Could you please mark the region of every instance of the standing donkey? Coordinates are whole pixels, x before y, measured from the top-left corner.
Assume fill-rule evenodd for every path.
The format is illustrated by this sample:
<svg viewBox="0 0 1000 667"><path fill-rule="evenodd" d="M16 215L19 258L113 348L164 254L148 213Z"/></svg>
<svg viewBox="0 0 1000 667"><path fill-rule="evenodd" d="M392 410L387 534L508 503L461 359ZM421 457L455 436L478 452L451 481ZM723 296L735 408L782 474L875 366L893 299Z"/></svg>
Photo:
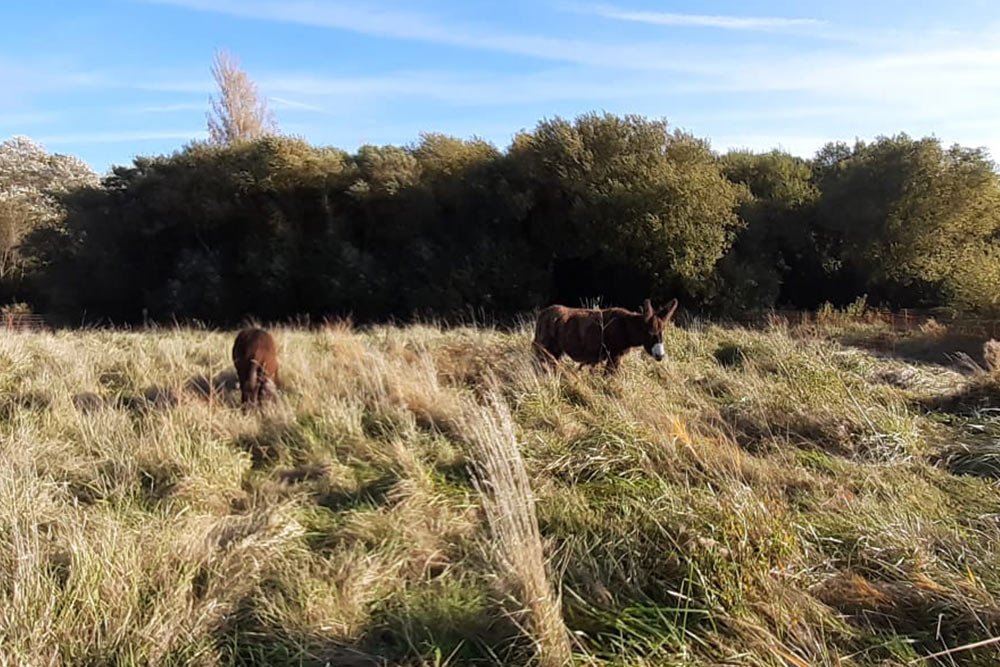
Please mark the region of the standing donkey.
<svg viewBox="0 0 1000 667"><path fill-rule="evenodd" d="M573 308L554 304L542 310L537 319L533 347L536 357L553 365L563 353L583 365L596 365L604 361L607 375L616 372L622 357L632 348L641 346L657 361L664 359L663 331L672 318L678 306L676 297L657 313L648 298L644 301L641 314L621 308L593 309Z"/></svg>
<svg viewBox="0 0 1000 667"><path fill-rule="evenodd" d="M235 340L232 355L239 381L241 392L241 402L244 409L276 397L278 377L278 367L275 340L268 332L258 328L249 328L241 331Z"/></svg>

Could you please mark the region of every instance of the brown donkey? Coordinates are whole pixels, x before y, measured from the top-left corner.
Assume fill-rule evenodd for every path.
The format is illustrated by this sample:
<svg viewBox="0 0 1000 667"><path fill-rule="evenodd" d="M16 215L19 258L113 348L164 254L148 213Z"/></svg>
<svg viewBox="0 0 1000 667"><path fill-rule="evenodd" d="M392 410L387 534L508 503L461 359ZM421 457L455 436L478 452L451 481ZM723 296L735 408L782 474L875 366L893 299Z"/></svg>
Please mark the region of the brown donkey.
<svg viewBox="0 0 1000 667"><path fill-rule="evenodd" d="M244 408L275 397L278 378L278 366L275 341L269 333L259 328L249 328L241 331L236 338L232 353L233 361L238 375L241 392L241 402Z"/></svg>
<svg viewBox="0 0 1000 667"><path fill-rule="evenodd" d="M621 308L593 309L573 308L557 305L548 306L538 315L533 346L536 355L541 361L553 364L563 353L583 365L594 365L605 361L605 371L610 374L616 371L622 358L631 348L641 346L657 361L664 359L663 332L679 305L676 298L658 313L654 310L649 299L644 300L642 312L637 313Z"/></svg>

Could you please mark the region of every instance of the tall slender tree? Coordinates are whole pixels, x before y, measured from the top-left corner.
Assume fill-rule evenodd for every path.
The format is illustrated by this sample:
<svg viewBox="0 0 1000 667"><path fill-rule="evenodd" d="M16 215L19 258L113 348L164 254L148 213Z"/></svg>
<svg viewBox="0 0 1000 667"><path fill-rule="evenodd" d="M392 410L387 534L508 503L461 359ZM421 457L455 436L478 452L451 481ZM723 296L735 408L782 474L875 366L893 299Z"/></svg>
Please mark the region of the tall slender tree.
<svg viewBox="0 0 1000 667"><path fill-rule="evenodd" d="M265 99L259 92L256 86L241 67L238 58L226 51L216 51L211 70L219 90L219 97L210 96L211 111L206 114L210 144L227 145L256 139L266 135L279 133L277 122Z"/></svg>

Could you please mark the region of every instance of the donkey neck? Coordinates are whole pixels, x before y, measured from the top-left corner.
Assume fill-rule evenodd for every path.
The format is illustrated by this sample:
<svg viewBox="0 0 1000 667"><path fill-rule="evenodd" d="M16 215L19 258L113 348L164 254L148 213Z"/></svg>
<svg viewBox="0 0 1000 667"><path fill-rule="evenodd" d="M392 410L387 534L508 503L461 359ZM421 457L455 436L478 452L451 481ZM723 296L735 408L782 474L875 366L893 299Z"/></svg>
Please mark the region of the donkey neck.
<svg viewBox="0 0 1000 667"><path fill-rule="evenodd" d="M643 344L643 337L646 325L644 315L619 307L601 309L603 324L606 330L612 330L616 331L619 344L625 347L635 347Z"/></svg>

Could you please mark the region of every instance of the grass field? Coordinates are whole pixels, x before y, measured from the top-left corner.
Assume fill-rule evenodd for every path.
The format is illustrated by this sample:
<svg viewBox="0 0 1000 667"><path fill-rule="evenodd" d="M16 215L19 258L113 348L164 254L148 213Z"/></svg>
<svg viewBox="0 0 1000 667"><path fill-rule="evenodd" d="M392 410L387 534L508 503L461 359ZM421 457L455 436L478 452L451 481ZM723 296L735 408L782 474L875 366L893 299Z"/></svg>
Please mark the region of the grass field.
<svg viewBox="0 0 1000 667"><path fill-rule="evenodd" d="M665 363L634 352L614 379L564 362L558 374L537 373L530 360L528 333L467 328L277 329L283 400L263 413L241 413L229 358L234 332L185 331L32 333L0 335L0 665L561 665L567 662L598 665L1000 665L1000 649L986 641L1000 635L1000 425L996 376L940 355L952 345L946 332L934 327L901 338L872 326L831 324L757 331L696 326L668 331ZM963 347L975 359L982 340Z"/></svg>

